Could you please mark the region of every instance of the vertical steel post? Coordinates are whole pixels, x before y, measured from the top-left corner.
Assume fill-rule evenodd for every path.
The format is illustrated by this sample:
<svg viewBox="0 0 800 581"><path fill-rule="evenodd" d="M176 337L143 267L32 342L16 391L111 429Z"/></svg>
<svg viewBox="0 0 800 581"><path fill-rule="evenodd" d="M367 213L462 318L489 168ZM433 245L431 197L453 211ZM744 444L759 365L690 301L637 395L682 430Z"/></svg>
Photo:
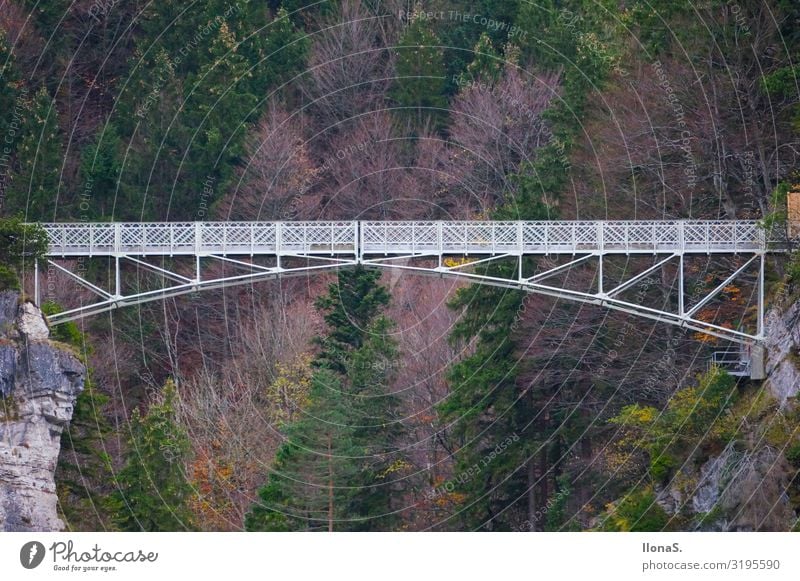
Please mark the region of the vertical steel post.
<svg viewBox="0 0 800 581"><path fill-rule="evenodd" d="M437 221L436 225L437 231L437 241L438 263L438 268L441 269L443 265L443 226L442 221Z"/></svg>
<svg viewBox="0 0 800 581"><path fill-rule="evenodd" d="M602 295L604 292L604 272L603 268L604 244L603 223L598 221L596 233L598 254L598 294Z"/></svg>
<svg viewBox="0 0 800 581"><path fill-rule="evenodd" d="M604 293L603 284L604 273L603 270L603 254L601 251L598 255L598 294L602 295Z"/></svg>
<svg viewBox="0 0 800 581"><path fill-rule="evenodd" d="M282 233L282 222L277 222L275 225L276 230L275 234L276 254L276 268L281 269L282 267L281 263Z"/></svg>
<svg viewBox="0 0 800 581"><path fill-rule="evenodd" d="M353 220L353 255L356 260L356 264L361 264L361 229L360 227L361 223L357 220Z"/></svg>
<svg viewBox="0 0 800 581"><path fill-rule="evenodd" d="M34 302L36 305L40 305L39 290L39 276L38 257L34 261Z"/></svg>
<svg viewBox="0 0 800 581"><path fill-rule="evenodd" d="M523 243L523 223L520 221L517 222L517 246L519 253L519 276L518 278L521 283L523 280L523 250L524 252Z"/></svg>
<svg viewBox="0 0 800 581"><path fill-rule="evenodd" d="M762 251L760 258L758 289L758 316L757 335L759 338L763 336L764 330L764 290L765 268L765 253Z"/></svg>
<svg viewBox="0 0 800 581"><path fill-rule="evenodd" d="M120 263L120 259L119 255L115 255L115 296L120 298L121 294L121 282Z"/></svg>
<svg viewBox="0 0 800 581"><path fill-rule="evenodd" d="M680 316L684 316L685 312L684 295L684 255L682 251L679 257L679 285L678 308Z"/></svg>

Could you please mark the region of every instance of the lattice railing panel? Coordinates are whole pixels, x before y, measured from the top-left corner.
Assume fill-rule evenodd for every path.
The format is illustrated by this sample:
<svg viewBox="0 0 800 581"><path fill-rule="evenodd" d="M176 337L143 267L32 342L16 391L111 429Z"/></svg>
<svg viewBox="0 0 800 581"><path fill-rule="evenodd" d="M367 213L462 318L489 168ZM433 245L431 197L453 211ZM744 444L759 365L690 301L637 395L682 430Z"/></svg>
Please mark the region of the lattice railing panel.
<svg viewBox="0 0 800 581"><path fill-rule="evenodd" d="M402 254L407 253L445 254L464 253L493 254L594 252L607 253L652 252L725 252L758 251L767 248L764 231L753 221L613 221L461 222L446 221L372 222L327 221L323 222L255 222L43 224L51 239L51 255L125 254L262 253Z"/></svg>

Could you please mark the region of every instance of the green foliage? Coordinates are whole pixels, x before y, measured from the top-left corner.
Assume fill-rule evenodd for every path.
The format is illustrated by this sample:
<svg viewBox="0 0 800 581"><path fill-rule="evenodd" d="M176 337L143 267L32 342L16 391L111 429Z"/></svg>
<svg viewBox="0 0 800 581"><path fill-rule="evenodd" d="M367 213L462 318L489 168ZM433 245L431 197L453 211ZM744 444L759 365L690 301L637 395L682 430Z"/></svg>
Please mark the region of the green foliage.
<svg viewBox="0 0 800 581"><path fill-rule="evenodd" d="M20 290L20 282L14 270L4 265L0 265L0 291L13 290Z"/></svg>
<svg viewBox="0 0 800 581"><path fill-rule="evenodd" d="M242 160L246 132L258 119L264 99L288 80L303 70L308 43L306 36L296 30L283 9L271 22L263 2L206 0L190 7L183 2L168 0L150 4L142 12L141 25L143 34L132 63L131 77L118 101L113 123L119 127L121 137L134 153L121 175L120 190L126 202L119 210L123 218L144 218L195 219L200 207L211 207L230 184L236 167Z"/></svg>
<svg viewBox="0 0 800 581"><path fill-rule="evenodd" d="M390 297L386 288L378 284L381 274L379 270L369 270L359 266L352 270L340 271L337 282L329 285L327 294L316 299L315 305L322 313L328 328L328 333L315 341L322 349L316 363L342 373L346 372L345 364L349 353L362 345L369 325L384 306L388 305Z"/></svg>
<svg viewBox="0 0 800 581"><path fill-rule="evenodd" d="M438 128L443 122L447 105L447 99L445 95L446 79L443 48L439 39L430 27L426 20L416 19L408 26L400 40L397 50L396 81L392 94L399 107L409 109L403 112L404 116L413 120L418 127L429 123Z"/></svg>
<svg viewBox="0 0 800 581"><path fill-rule="evenodd" d="M83 181L83 185L76 214L82 215L95 220L112 220L114 207L117 202L118 189L122 167L122 143L116 127L113 123L107 123L98 133L95 139L83 152L80 173Z"/></svg>
<svg viewBox="0 0 800 581"><path fill-rule="evenodd" d="M71 321L50 327L50 337L55 340L71 345L84 351L87 347L84 336L75 322ZM40 307L43 314L48 317L64 311L63 307L54 301L46 301Z"/></svg>
<svg viewBox="0 0 800 581"><path fill-rule="evenodd" d="M736 401L736 380L724 371L715 367L700 377L697 385L685 388L675 393L662 412L652 407L633 404L625 407L610 422L622 427L624 434L616 444L624 449L645 451L649 458L651 476L657 481L665 481L686 457L700 448L710 449L721 448L731 440L736 431L736 424L726 413Z"/></svg>
<svg viewBox="0 0 800 581"><path fill-rule="evenodd" d="M396 342L391 335L394 325L389 319L379 315L370 325L363 346L353 352L347 363L347 384L351 398L349 420L353 426L353 436L360 457L357 462L358 470L350 485L355 488L349 503L348 514L355 519L354 528L361 530L388 530L394 522L392 498L402 492L402 483L393 483L395 476L409 466L401 450L405 430L402 423L401 403L398 396L390 392L398 355Z"/></svg>
<svg viewBox="0 0 800 581"><path fill-rule="evenodd" d="M480 37L473 50L474 54L474 59L467 67L467 74L472 80L481 82L492 83L500 77L503 69L503 61L500 54L495 50L490 37L486 32L483 32Z"/></svg>
<svg viewBox="0 0 800 581"><path fill-rule="evenodd" d="M795 441L787 450L785 454L786 458L792 466L796 469L800 470L800 441Z"/></svg>
<svg viewBox="0 0 800 581"><path fill-rule="evenodd" d="M187 504L191 491L186 475L184 464L189 448L188 436L175 420L175 401L177 394L174 383L170 380L165 385L158 399L152 403L146 415L142 416L137 408L133 412L129 424L129 436L125 464L116 479L117 490L112 493L109 502L114 525L121 531L174 531L192 529L192 523Z"/></svg>
<svg viewBox="0 0 800 581"><path fill-rule="evenodd" d="M640 489L635 489L627 494L617 503L610 504L607 508L607 512L600 529L604 531L627 532L655 532L668 530L669 516L661 506L657 504L655 495L652 488L647 487Z"/></svg>
<svg viewBox="0 0 800 581"><path fill-rule="evenodd" d="M469 49L479 44L482 35L486 35L494 47L501 48L507 44L525 41L525 31L517 26L515 20L520 4L519 0L505 0L501 3L494 0L455 0L448 4L449 10L444 13L444 17L437 21L436 33L445 52L446 82L445 91L448 96L457 92L458 86L455 80L460 79L476 56ZM481 22L483 18L497 24L487 25Z"/></svg>
<svg viewBox="0 0 800 581"><path fill-rule="evenodd" d="M111 458L105 449L105 440L112 436L112 428L103 412L110 398L97 390L89 374L84 389L76 400L71 421L61 436L61 449L55 476L60 511L70 530L104 530L110 527L110 516L107 504L104 500L107 493L108 477L111 470ZM57 332L63 325L54 327Z"/></svg>
<svg viewBox="0 0 800 581"><path fill-rule="evenodd" d="M378 284L380 272L359 269L339 272L339 284L331 284L327 295L316 301L328 325L328 334L317 342L323 349L317 360L307 404L302 414L284 428L286 441L279 449L267 483L259 492L260 502L253 506L245 521L247 530L387 530L394 522L392 498L400 489L394 478L409 466L400 450L404 429L401 422L400 401L389 390L397 356L397 346L391 335L393 324L379 312L388 302L388 292Z"/></svg>
<svg viewBox="0 0 800 581"><path fill-rule="evenodd" d="M266 486L259 491L260 502L253 507L246 517L244 526L248 530L274 531L343 529L347 527L349 499L352 493L350 489L358 470L355 458L358 454L354 438L354 429L350 423L349 403L339 378L334 372L322 369L313 375L310 397L310 404L302 418L285 429L286 441L278 451Z"/></svg>
<svg viewBox="0 0 800 581"><path fill-rule="evenodd" d="M791 191L791 184L785 181L777 184L771 196L771 213L764 217L762 223L762 227L768 232L776 227L783 227L788 217L787 208L787 202L788 192Z"/></svg>
<svg viewBox="0 0 800 581"><path fill-rule="evenodd" d="M40 31L45 34L45 38L50 38L54 41L58 41L58 36L55 29L59 22L65 17L73 3L72 0L48 0L46 3L39 0L21 0L20 4L25 7L26 13L30 14Z"/></svg>
<svg viewBox="0 0 800 581"><path fill-rule="evenodd" d="M35 260L41 259L46 255L49 245L49 239L44 229L35 224L25 224L18 218L0 219L0 264L12 269L21 269L25 264L32 265Z"/></svg>
<svg viewBox="0 0 800 581"><path fill-rule="evenodd" d="M293 25L288 10L282 7L278 11L275 17L267 27L268 34L264 35L261 54L265 61L262 65L264 69L260 79L253 79L257 84L254 88L255 93L260 96L287 82L295 75L302 71L310 44L310 39ZM326 2L323 8L329 7Z"/></svg>
<svg viewBox="0 0 800 581"><path fill-rule="evenodd" d="M45 88L41 88L32 99L24 100L23 124L22 137L17 147L17 163L6 192L9 213L22 213L28 221L48 221L54 218L61 182L61 173L64 160L64 155L58 123L58 113L53 100Z"/></svg>
<svg viewBox="0 0 800 581"><path fill-rule="evenodd" d="M15 127L19 120L18 118L20 111L17 107L17 100L21 92L19 76L14 66L13 54L7 43L4 32L0 29L0 134L3 140L0 150L0 190L7 180L9 166L16 142L16 131Z"/></svg>
<svg viewBox="0 0 800 581"><path fill-rule="evenodd" d="M568 478L563 476L557 479L558 488L552 500L549 504L546 517L545 531L560 531L564 529L566 518L566 509L572 490Z"/></svg>
<svg viewBox="0 0 800 581"><path fill-rule="evenodd" d="M312 25L316 22L320 22L324 17L330 14L334 6L332 2L320 2L317 0L271 0L270 4L273 9L284 11L289 15L292 21L296 26L301 27L307 24Z"/></svg>

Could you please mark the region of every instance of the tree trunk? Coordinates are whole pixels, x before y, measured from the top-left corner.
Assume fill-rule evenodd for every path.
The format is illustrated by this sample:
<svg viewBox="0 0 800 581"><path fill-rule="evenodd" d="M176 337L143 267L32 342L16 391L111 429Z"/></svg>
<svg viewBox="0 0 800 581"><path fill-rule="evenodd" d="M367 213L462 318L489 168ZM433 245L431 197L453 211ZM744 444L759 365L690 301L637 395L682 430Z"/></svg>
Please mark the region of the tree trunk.
<svg viewBox="0 0 800 581"><path fill-rule="evenodd" d="M536 520L536 491L535 456L532 455L529 459L527 468L528 486L527 500L528 502L528 515L527 519L531 530L536 530L537 525Z"/></svg>
<svg viewBox="0 0 800 581"><path fill-rule="evenodd" d="M333 476L332 453L332 449L331 436L329 436L327 444L328 452L328 531L333 533L334 498L333 489Z"/></svg>

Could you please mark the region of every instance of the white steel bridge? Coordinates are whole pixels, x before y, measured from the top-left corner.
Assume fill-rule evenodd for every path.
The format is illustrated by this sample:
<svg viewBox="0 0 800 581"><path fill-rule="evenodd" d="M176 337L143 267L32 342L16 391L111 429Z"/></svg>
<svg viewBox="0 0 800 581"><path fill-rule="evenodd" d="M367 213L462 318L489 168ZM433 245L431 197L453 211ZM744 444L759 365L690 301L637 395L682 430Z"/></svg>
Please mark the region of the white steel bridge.
<svg viewBox="0 0 800 581"><path fill-rule="evenodd" d="M763 339L765 253L780 250L780 241L771 237L756 221L541 221L537 222L441 221L192 222L137 223L42 223L51 241L46 262L100 296L98 302L50 316L52 323L73 320L107 310L196 291L290 275L363 264L375 268L398 269L467 279L607 307L701 332L741 344L756 345ZM754 332L728 328L696 318L699 311L746 270L758 272L757 324ZM689 306L686 301L684 256L724 254L741 255L745 262L717 287ZM677 309L670 311L625 301L620 295L672 261L677 262L678 288ZM603 258L612 255L653 255L652 265L609 288L604 285ZM78 257L107 257L115 263L113 288L102 289L68 267ZM551 282L558 274L591 261L597 261L597 287L591 292L579 292ZM123 285L121 263L130 263L158 274L166 284L155 290L125 292ZM523 272L523 256L568 255L571 260L532 275ZM506 259L519 260L513 276L495 276L473 271L475 265ZM221 261L243 272L222 277L204 277L200 262ZM165 266L167 257L192 257L195 265L189 270ZM275 263L268 266L256 264L255 257L270 257ZM39 299L39 269L37 264L34 290ZM66 266L55 261L67 259Z"/></svg>

